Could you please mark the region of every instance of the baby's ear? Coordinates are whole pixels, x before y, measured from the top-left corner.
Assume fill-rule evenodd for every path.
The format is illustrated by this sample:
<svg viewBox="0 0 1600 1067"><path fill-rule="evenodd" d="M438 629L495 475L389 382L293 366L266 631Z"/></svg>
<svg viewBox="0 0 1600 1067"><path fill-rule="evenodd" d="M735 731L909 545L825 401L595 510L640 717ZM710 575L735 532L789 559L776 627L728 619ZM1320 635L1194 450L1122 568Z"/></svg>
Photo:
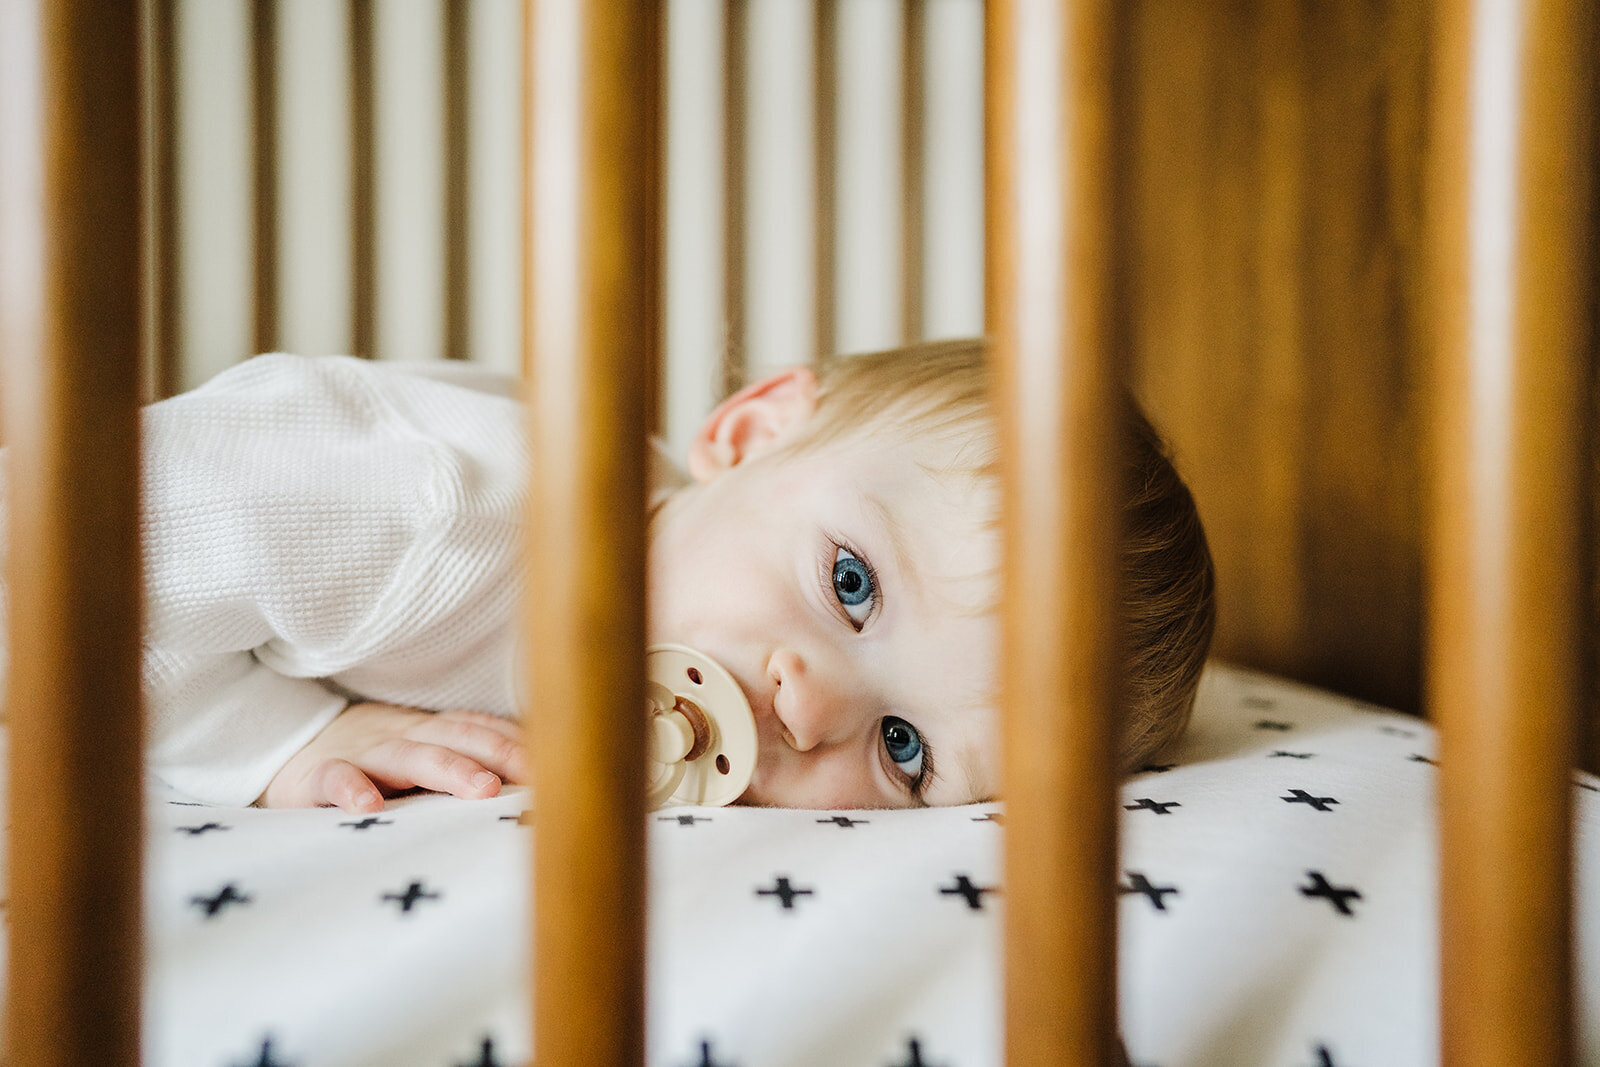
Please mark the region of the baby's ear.
<svg viewBox="0 0 1600 1067"><path fill-rule="evenodd" d="M690 444L688 455L688 471L695 480L704 482L760 453L811 416L816 407L818 386L814 372L808 367L794 367L747 386L725 400L706 418Z"/></svg>

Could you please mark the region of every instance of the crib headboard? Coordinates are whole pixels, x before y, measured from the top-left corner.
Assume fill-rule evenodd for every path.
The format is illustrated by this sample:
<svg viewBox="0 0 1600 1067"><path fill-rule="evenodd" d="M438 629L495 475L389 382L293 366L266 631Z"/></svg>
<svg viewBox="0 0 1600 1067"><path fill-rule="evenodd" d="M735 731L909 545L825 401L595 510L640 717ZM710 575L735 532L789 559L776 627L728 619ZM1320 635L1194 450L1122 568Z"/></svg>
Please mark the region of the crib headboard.
<svg viewBox="0 0 1600 1067"><path fill-rule="evenodd" d="M1422 156L1418 149L1425 134L1426 5L1219 5L1179 1L1137 3L1129 34L1132 95L1127 116L1133 160L1127 182L1134 258L1133 332L1138 384L1196 489L1223 579L1217 651L1226 656L1407 710L1420 709L1423 486Z"/></svg>
<svg viewBox="0 0 1600 1067"><path fill-rule="evenodd" d="M1218 655L1402 710L1422 712L1427 498L1430 488L1426 247L1423 240L1433 6L1424 4L1213 4L1198 0L1140 0L1129 7L1125 112L1131 160L1124 184L1129 220L1133 377L1199 500L1219 570ZM1584 761L1592 770L1600 759L1600 701L1591 700ZM1578 565L1593 589L1594 553ZM1597 660L1592 625L1588 663Z"/></svg>

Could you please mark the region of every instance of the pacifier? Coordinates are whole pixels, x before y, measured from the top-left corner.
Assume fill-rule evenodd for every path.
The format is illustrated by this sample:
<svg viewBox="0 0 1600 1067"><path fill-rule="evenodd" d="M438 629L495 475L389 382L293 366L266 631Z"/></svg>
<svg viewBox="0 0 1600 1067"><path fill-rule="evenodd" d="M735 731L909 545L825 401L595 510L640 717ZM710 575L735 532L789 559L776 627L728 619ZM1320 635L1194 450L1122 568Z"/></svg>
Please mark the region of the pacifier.
<svg viewBox="0 0 1600 1067"><path fill-rule="evenodd" d="M731 803L746 790L756 768L757 738L754 717L740 685L729 672L706 655L680 644L651 645L646 652L649 775L647 788L649 808L684 805L722 806Z"/></svg>

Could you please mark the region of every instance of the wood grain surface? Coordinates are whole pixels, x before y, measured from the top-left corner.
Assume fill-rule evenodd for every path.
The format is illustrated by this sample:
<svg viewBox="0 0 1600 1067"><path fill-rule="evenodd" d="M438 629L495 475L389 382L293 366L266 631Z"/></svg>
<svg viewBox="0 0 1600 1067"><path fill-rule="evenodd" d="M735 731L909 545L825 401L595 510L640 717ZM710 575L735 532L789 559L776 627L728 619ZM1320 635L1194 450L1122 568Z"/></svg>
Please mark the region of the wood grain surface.
<svg viewBox="0 0 1600 1067"><path fill-rule="evenodd" d="M1321 4L1140 0L1130 6L1129 182L1134 380L1198 498L1218 567L1217 654L1413 712L1420 707L1424 433L1421 210L1427 36L1423 5L1350 0Z"/></svg>
<svg viewBox="0 0 1600 1067"><path fill-rule="evenodd" d="M1003 529L1002 699L1006 806L1005 1061L1015 1067L1118 1063L1116 998L1116 843L1114 710L1119 696L1117 545L1114 440L1111 426L1120 324L1114 213L1114 4L1054 0L993 0L986 9L988 313L1001 418Z"/></svg>
<svg viewBox="0 0 1600 1067"><path fill-rule="evenodd" d="M541 1064L642 1064L644 1043L644 646L645 447L650 371L657 342L659 145L657 136L661 39L657 5L639 0L547 0L532 4L526 23L530 78L526 232L530 443L533 460L525 634L530 706L552 710L527 717L535 786L534 951L534 1060Z"/></svg>
<svg viewBox="0 0 1600 1067"><path fill-rule="evenodd" d="M1439 761L1442 1063L1475 1067L1575 1063L1570 764L1583 702L1589 518L1594 241L1593 78L1594 4L1548 0L1482 5L1459 1L1439 4L1428 197L1435 420L1428 704L1442 731Z"/></svg>
<svg viewBox="0 0 1600 1067"><path fill-rule="evenodd" d="M84 0L16 0L0 14L0 292L0 393L4 399L8 454L10 663L6 703L9 733L8 973L4 1044L7 1063L34 1065L133 1065L139 1060L142 735L139 683L138 433L143 295L139 223L143 199L138 4L104 5Z"/></svg>

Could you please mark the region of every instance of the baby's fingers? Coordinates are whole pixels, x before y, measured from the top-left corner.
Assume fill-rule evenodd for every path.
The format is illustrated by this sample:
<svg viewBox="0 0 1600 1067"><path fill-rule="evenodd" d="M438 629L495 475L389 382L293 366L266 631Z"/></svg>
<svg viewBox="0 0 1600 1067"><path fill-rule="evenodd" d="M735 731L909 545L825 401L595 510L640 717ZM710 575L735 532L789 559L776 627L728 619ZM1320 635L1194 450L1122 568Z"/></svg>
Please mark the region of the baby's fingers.
<svg viewBox="0 0 1600 1067"><path fill-rule="evenodd" d="M528 761L519 725L495 717L469 712L449 712L431 718L408 732L410 737L442 746L475 760L507 782L522 783L528 781Z"/></svg>
<svg viewBox="0 0 1600 1067"><path fill-rule="evenodd" d="M363 771L354 764L342 759L331 758L318 765L310 783L313 795L311 803L334 805L349 813L358 814L379 811L383 806L383 799L378 789Z"/></svg>
<svg viewBox="0 0 1600 1067"><path fill-rule="evenodd" d="M444 745L409 739L394 739L373 749L362 757L362 769L375 780L394 789L422 788L431 791L447 793L466 799L477 799L495 796L500 790L501 779L476 760Z"/></svg>

